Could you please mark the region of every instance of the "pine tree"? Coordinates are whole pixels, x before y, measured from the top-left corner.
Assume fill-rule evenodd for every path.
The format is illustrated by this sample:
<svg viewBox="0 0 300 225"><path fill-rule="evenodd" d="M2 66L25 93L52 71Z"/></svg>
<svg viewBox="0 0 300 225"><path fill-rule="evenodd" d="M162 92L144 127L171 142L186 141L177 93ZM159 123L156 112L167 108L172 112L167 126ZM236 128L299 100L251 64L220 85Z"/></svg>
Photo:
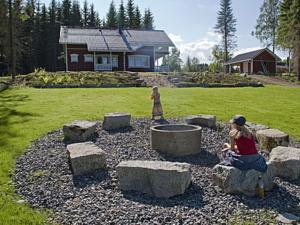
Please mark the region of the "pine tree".
<svg viewBox="0 0 300 225"><path fill-rule="evenodd" d="M126 27L130 29L133 28L134 24L134 13L135 15L134 8L134 1L132 0L128 0L126 10L127 21L126 22Z"/></svg>
<svg viewBox="0 0 300 225"><path fill-rule="evenodd" d="M280 46L284 49L292 49L293 58L294 62L295 70L298 77L298 81L300 81L300 4L299 0L283 0L280 6L280 11L279 24L277 41Z"/></svg>
<svg viewBox="0 0 300 225"><path fill-rule="evenodd" d="M122 0L119 7L118 14L118 26L122 29L126 28L126 14L124 5L123 0Z"/></svg>
<svg viewBox="0 0 300 225"><path fill-rule="evenodd" d="M171 49L171 54L167 56L163 59L163 65L168 65L170 70L170 71L175 72L181 71L181 65L182 61L180 57L180 51L175 47Z"/></svg>
<svg viewBox="0 0 300 225"><path fill-rule="evenodd" d="M154 28L154 18L152 12L151 13L150 9L146 9L144 14L143 23L143 28L147 30L153 30Z"/></svg>
<svg viewBox="0 0 300 225"><path fill-rule="evenodd" d="M70 17L71 19L71 1L69 0L63 0L62 7L62 19L63 25L68 26L71 24Z"/></svg>
<svg viewBox="0 0 300 225"><path fill-rule="evenodd" d="M106 21L106 26L109 28L117 28L118 26L118 21L116 9L113 0L110 5L109 10L107 14Z"/></svg>
<svg viewBox="0 0 300 225"><path fill-rule="evenodd" d="M82 23L83 21L83 26L86 27L88 26L89 13L88 4L87 0L85 0L83 4L83 8L82 15L83 13L82 17L83 15L83 19Z"/></svg>
<svg viewBox="0 0 300 225"><path fill-rule="evenodd" d="M222 47L224 51L224 56L223 60L226 62L229 58L230 51L234 49L236 45L235 35L236 29L236 19L234 18L233 11L231 7L231 0L221 0L220 6L220 10L218 13L217 19L217 23L215 27L215 31L221 35L222 35Z"/></svg>
<svg viewBox="0 0 300 225"><path fill-rule="evenodd" d="M199 65L200 65L199 59L197 57L193 57L191 61L191 72L196 72L200 71Z"/></svg>
<svg viewBox="0 0 300 225"><path fill-rule="evenodd" d="M7 2L3 0L0 0L0 75L6 71L7 60L5 56L6 56L5 51L5 46L7 46L7 42L8 34L7 35L8 20L7 15L8 11Z"/></svg>
<svg viewBox="0 0 300 225"><path fill-rule="evenodd" d="M40 63L39 67L47 69L48 68L48 64L47 59L49 48L48 43L48 35L49 31L48 26L48 13L45 4L43 4L42 7L40 22L40 29L41 27L40 34L40 39L42 40L40 43L39 49L40 55L39 54Z"/></svg>
<svg viewBox="0 0 300 225"><path fill-rule="evenodd" d="M142 17L138 6L136 5L134 13L134 19L133 28L136 29L141 29L142 27Z"/></svg>
<svg viewBox="0 0 300 225"><path fill-rule="evenodd" d="M20 64L21 72L24 73L28 73L32 71L34 69L33 54L34 27L35 9L35 1L33 0L27 0L24 7L24 11L26 20L23 21L22 30L22 44L23 50L21 53L22 56L19 63Z"/></svg>
<svg viewBox="0 0 300 225"><path fill-rule="evenodd" d="M96 13L94 9L94 4L91 4L90 7L89 13L88 26L91 27L96 27Z"/></svg>
<svg viewBox="0 0 300 225"><path fill-rule="evenodd" d="M16 1L9 0L8 3L8 46L6 46L6 50L8 59L8 71L11 76L14 82L17 70L17 64L21 58L22 44L21 39L22 39L21 35L22 21L23 15L24 17L22 6L22 1L20 0L14 0Z"/></svg>
<svg viewBox="0 0 300 225"><path fill-rule="evenodd" d="M58 23L63 24L62 11L62 6L60 0L58 0L57 4L57 8L56 19Z"/></svg>
<svg viewBox="0 0 300 225"><path fill-rule="evenodd" d="M276 35L278 27L279 11L279 5L280 1L278 0L264 0L264 1L260 9L260 14L257 20L257 23L255 29L255 36L263 43L267 46L267 47L272 46L272 50L274 54L275 50L276 44Z"/></svg>
<svg viewBox="0 0 300 225"><path fill-rule="evenodd" d="M57 58L59 49L58 48L59 33L60 29L59 24L58 24L56 19L57 17L57 5L56 0L52 0L50 4L48 12L49 12L49 30L53 32L49 32L49 36L48 39L49 43L48 44L49 49L48 53L49 51L47 62L48 60L48 69L51 71L56 71L57 69Z"/></svg>
<svg viewBox="0 0 300 225"><path fill-rule="evenodd" d="M95 14L95 26L98 28L102 27L101 26L101 21L99 15L99 14L97 11Z"/></svg>
<svg viewBox="0 0 300 225"><path fill-rule="evenodd" d="M78 1L76 0L74 0L72 4L71 12L70 23L71 26L82 26L82 20L80 6Z"/></svg>
<svg viewBox="0 0 300 225"><path fill-rule="evenodd" d="M185 66L185 71L190 72L191 72L191 59L189 55L188 54L187 60Z"/></svg>

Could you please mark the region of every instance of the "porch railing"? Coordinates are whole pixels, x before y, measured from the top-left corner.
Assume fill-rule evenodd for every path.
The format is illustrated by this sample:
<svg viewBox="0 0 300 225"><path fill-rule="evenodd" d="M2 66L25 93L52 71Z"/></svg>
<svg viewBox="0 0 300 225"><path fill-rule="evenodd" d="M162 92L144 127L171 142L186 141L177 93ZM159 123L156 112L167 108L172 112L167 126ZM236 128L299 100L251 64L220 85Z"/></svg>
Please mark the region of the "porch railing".
<svg viewBox="0 0 300 225"><path fill-rule="evenodd" d="M110 64L95 64L95 71L112 71L112 65Z"/></svg>

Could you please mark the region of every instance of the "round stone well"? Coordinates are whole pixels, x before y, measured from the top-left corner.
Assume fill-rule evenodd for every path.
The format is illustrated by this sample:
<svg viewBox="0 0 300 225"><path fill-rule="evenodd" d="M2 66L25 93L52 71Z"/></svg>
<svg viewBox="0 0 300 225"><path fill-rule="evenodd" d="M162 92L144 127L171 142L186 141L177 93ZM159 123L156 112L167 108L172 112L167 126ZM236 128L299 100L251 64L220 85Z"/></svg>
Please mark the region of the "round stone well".
<svg viewBox="0 0 300 225"><path fill-rule="evenodd" d="M165 125L159 125L150 127L151 133L151 148L162 153L173 156L178 156L193 155L199 153L201 150L201 140L202 128L198 126L182 124L169 124Z"/></svg>

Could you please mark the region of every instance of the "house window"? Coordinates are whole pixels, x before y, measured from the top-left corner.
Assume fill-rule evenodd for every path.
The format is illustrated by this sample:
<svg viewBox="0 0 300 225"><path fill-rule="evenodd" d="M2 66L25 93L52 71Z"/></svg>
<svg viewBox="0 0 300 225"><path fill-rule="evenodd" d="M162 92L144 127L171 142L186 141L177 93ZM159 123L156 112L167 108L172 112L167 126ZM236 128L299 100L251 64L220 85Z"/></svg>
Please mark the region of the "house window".
<svg viewBox="0 0 300 225"><path fill-rule="evenodd" d="M110 56L102 55L104 56L98 56L97 59L97 64L104 65L110 65ZM118 67L118 56L113 56L111 57L112 59L112 67Z"/></svg>
<svg viewBox="0 0 300 225"><path fill-rule="evenodd" d="M87 54L85 54L84 57L84 61L87 62L93 62L93 55Z"/></svg>
<svg viewBox="0 0 300 225"><path fill-rule="evenodd" d="M73 54L69 55L71 56L71 63L76 62L78 62L78 54Z"/></svg>
<svg viewBox="0 0 300 225"><path fill-rule="evenodd" d="M142 55L131 55L133 56L128 56L129 64L129 68L149 68L150 66L150 56Z"/></svg>

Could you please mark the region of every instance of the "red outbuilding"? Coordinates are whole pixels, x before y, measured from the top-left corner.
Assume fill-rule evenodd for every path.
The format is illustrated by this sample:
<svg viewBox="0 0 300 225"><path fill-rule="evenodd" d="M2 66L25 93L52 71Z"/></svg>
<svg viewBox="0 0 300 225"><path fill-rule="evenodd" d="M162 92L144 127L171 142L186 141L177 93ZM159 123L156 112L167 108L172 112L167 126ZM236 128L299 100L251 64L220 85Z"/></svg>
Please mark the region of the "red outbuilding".
<svg viewBox="0 0 300 225"><path fill-rule="evenodd" d="M275 54L267 48L257 50L238 55L233 58L227 62L225 63L226 69L230 73L234 70L238 69L240 73L255 74L275 74L277 71L276 66L278 61L282 60Z"/></svg>

